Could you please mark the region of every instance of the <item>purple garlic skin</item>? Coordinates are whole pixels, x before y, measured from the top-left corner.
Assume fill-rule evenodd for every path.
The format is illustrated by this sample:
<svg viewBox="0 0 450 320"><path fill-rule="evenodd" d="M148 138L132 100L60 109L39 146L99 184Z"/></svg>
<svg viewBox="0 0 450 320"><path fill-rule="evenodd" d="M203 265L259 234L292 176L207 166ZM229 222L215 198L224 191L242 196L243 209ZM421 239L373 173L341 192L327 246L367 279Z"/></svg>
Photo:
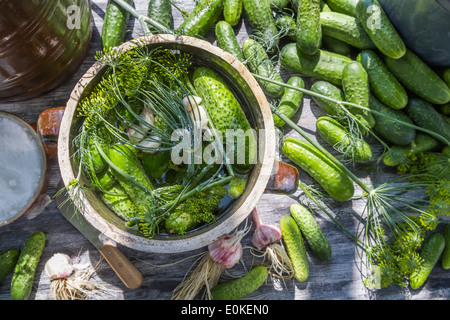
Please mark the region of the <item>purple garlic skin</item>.
<svg viewBox="0 0 450 320"><path fill-rule="evenodd" d="M233 235L226 235L213 243L208 246L209 252L210 257L217 263L225 268L230 268L234 266L241 258L243 253L243 249L240 243L240 238L238 238Z"/></svg>

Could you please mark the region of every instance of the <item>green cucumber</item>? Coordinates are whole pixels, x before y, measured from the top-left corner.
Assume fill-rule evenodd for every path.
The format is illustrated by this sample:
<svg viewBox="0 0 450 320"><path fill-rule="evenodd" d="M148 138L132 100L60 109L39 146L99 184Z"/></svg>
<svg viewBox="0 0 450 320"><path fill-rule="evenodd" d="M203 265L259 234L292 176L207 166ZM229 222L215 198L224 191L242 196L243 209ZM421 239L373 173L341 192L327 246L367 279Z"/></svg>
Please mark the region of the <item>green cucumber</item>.
<svg viewBox="0 0 450 320"><path fill-rule="evenodd" d="M177 29L177 34L179 34L197 37L204 37L213 26L219 18L223 12L224 5L223 0L199 0L196 5L194 9L185 19L180 25Z"/></svg>
<svg viewBox="0 0 450 320"><path fill-rule="evenodd" d="M409 90L431 103L440 105L450 102L450 89L438 74L433 70L421 59L414 53L408 49L403 57L399 59L393 59L385 56L385 61L389 69L400 82Z"/></svg>
<svg viewBox="0 0 450 320"><path fill-rule="evenodd" d="M287 215L281 218L280 223L280 229L282 234L282 238L284 242L287 252L291 261L294 272L294 276L299 282L303 282L307 280L309 276L310 268L303 237L299 227L295 221L291 216Z"/></svg>
<svg viewBox="0 0 450 320"><path fill-rule="evenodd" d="M271 54L275 52L277 48L279 43L279 39L278 30L276 26L274 17L272 12L270 8L270 4L269 0L243 0L243 4L246 16L255 33L263 47L267 49L268 53Z"/></svg>
<svg viewBox="0 0 450 320"><path fill-rule="evenodd" d="M279 112L286 116L290 119L298 112L302 105L303 98L303 94L301 91L289 88L286 88L283 95L277 108ZM288 85L300 88L306 87L302 78L297 76L291 76L287 82ZM276 126L280 128L285 125L285 121L280 118L274 114L273 119Z"/></svg>
<svg viewBox="0 0 450 320"><path fill-rule="evenodd" d="M0 284L6 276L13 270L18 260L20 254L18 250L14 249L7 249L0 252Z"/></svg>
<svg viewBox="0 0 450 320"><path fill-rule="evenodd" d="M448 69L446 69L443 74L443 78L446 83L450 89L450 68Z"/></svg>
<svg viewBox="0 0 450 320"><path fill-rule="evenodd" d="M450 269L450 223L446 223L443 229L443 235L445 239L445 245L442 257L442 267L447 270Z"/></svg>
<svg viewBox="0 0 450 320"><path fill-rule="evenodd" d="M327 4L322 0L320 2L321 13L322 12L330 12L332 11L328 5L329 4Z"/></svg>
<svg viewBox="0 0 450 320"><path fill-rule="evenodd" d="M228 187L228 191L229 195L235 199L239 198L241 196L245 189L247 184L248 178L248 176L240 176L236 175L231 179L230 183Z"/></svg>
<svg viewBox="0 0 450 320"><path fill-rule="evenodd" d="M331 52L339 54L344 56L351 57L353 50L352 46L342 41L329 36L323 34L322 37L323 48Z"/></svg>
<svg viewBox="0 0 450 320"><path fill-rule="evenodd" d="M376 48L374 44L359 21L355 18L348 15L335 12L321 12L320 18L323 34L342 41L354 47L361 49L372 49Z"/></svg>
<svg viewBox="0 0 450 320"><path fill-rule="evenodd" d="M276 19L276 24L277 28L282 35L286 36L291 39L291 40L296 41L296 24L294 18L290 16L284 15L282 15Z"/></svg>
<svg viewBox="0 0 450 320"><path fill-rule="evenodd" d="M214 300L236 300L244 297L255 291L263 285L266 280L268 274L268 270L266 266L261 265L253 268L247 273L243 276L237 279L227 282L218 284L211 289L211 294Z"/></svg>
<svg viewBox="0 0 450 320"><path fill-rule="evenodd" d="M297 45L295 43L291 43L284 46L281 51L280 56L281 65L288 71L310 77L313 77L319 80L326 81L339 86L342 84L342 76L345 65L353 61L348 57L324 50L320 50L315 55L308 55L303 53L297 49Z"/></svg>
<svg viewBox="0 0 450 320"><path fill-rule="evenodd" d="M419 126L439 134L449 141L450 141L450 125L440 113L436 110L434 106L426 101L419 98L410 98L407 106L405 109L406 112L413 121Z"/></svg>
<svg viewBox="0 0 450 320"><path fill-rule="evenodd" d="M356 7L359 0L325 0L325 3L329 6L332 11L349 15L355 17L356 17Z"/></svg>
<svg viewBox="0 0 450 320"><path fill-rule="evenodd" d="M409 156L423 152L430 151L434 149L439 145L438 141L429 135L418 131L415 138L413 142L406 146L402 146L396 145L392 146L389 150L383 157L383 163L388 166L396 166L402 164L406 164Z"/></svg>
<svg viewBox="0 0 450 320"><path fill-rule="evenodd" d="M210 120L213 124L215 129L222 133L224 138L228 130L240 130L248 136L248 143L243 139L236 139L234 146L235 153L233 159L233 168L240 172L247 172L252 168L257 156L256 139L248 120L238 101L223 79L213 71L206 67L199 67L194 71L193 80L195 88L198 94L202 99L202 104L205 108L208 114ZM238 154L241 150L246 151ZM239 158L244 156L245 159Z"/></svg>
<svg viewBox="0 0 450 320"><path fill-rule="evenodd" d="M111 168L114 176L125 190L133 202L141 213L141 215L146 213L154 207L154 200L151 193L154 189L154 187L138 159L130 146L123 144L115 144L109 148L109 157L112 164Z"/></svg>
<svg viewBox="0 0 450 320"><path fill-rule="evenodd" d="M341 89L334 85L328 82L324 81L316 81L311 87L311 91L320 94L338 101L345 101L344 94ZM341 118L345 117L345 111L341 108L339 104L325 99L314 96L312 97L316 104L328 114L334 117Z"/></svg>
<svg viewBox="0 0 450 320"><path fill-rule="evenodd" d="M321 228L309 210L303 206L299 204L293 204L290 208L290 212L295 221L299 227L302 234L312 252L319 260L326 261L330 260L332 256L332 250L329 242L325 236Z"/></svg>
<svg viewBox="0 0 450 320"><path fill-rule="evenodd" d="M243 5L242 0L224 0L224 7L223 12L224 20L229 23L233 27L237 25L241 18L242 13L243 9Z"/></svg>
<svg viewBox="0 0 450 320"><path fill-rule="evenodd" d="M360 105L369 108L370 89L368 75L361 63L355 61L346 65L343 70L342 84L345 100L348 102ZM370 111L367 111L353 107L348 107L349 111L361 122L364 128L371 128L375 125L375 121Z"/></svg>
<svg viewBox="0 0 450 320"><path fill-rule="evenodd" d="M388 107L371 95L370 98L370 108L391 118L389 118L374 113L373 116L375 120L375 124L374 128L381 136L383 138L389 142L401 146L410 144L416 138L416 129L400 124L397 120L409 123L414 124L410 117L402 110L393 109Z"/></svg>
<svg viewBox="0 0 450 320"><path fill-rule="evenodd" d="M266 51L262 45L257 41L250 38L245 40L242 46L242 50L247 63L248 68L254 73L264 77L266 77L276 81L283 82L283 80L278 72L275 68L275 66L268 56ZM261 86L264 92L269 96L273 98L280 97L284 92L284 88L283 86L266 81L258 79L258 82Z"/></svg>
<svg viewBox="0 0 450 320"><path fill-rule="evenodd" d="M46 241L46 235L42 232L39 231L32 234L28 239L21 251L14 269L14 271L11 283L11 296L12 300L27 300L29 297L32 290L36 269L40 260Z"/></svg>
<svg viewBox="0 0 450 320"><path fill-rule="evenodd" d="M101 41L103 50L104 49L118 46L125 41L126 33L130 15L126 10L117 5L114 1L110 1L107 6L105 12L104 20L101 33ZM125 0L128 4L132 4L132 0Z"/></svg>
<svg viewBox="0 0 450 320"><path fill-rule="evenodd" d="M108 208L118 216L124 220L128 221L132 218L140 216L140 211L131 199L124 189L119 183L116 183L106 190L107 192L101 194L101 198Z"/></svg>
<svg viewBox="0 0 450 320"><path fill-rule="evenodd" d="M397 79L390 71L382 59L378 55L377 53L371 50L363 50L357 57L357 61L360 62L368 73L371 90L378 99L387 106L397 110L406 107L408 100L408 96L406 91L399 81Z"/></svg>
<svg viewBox="0 0 450 320"><path fill-rule="evenodd" d="M406 52L406 47L404 42L377 0L359 0L356 9L356 16L362 24L367 33L378 49L380 51L385 55L394 59L400 59Z"/></svg>
<svg viewBox="0 0 450 320"><path fill-rule="evenodd" d="M242 50L238 42L231 24L225 21L220 21L216 24L215 31L218 46L222 49L228 52L238 59L239 61L243 62L244 58Z"/></svg>
<svg viewBox="0 0 450 320"><path fill-rule="evenodd" d="M152 19L159 23L168 29L171 29L172 21L172 7L171 0L150 0L148 6L147 12L147 16ZM154 26L149 26L151 30L156 28L152 27Z"/></svg>
<svg viewBox="0 0 450 320"><path fill-rule="evenodd" d="M283 12L283 10L289 7L290 7L291 1L289 0L270 0L270 7L273 11L278 12Z"/></svg>
<svg viewBox="0 0 450 320"><path fill-rule="evenodd" d="M447 104L440 106L440 113L446 116L450 116L450 103L447 103Z"/></svg>
<svg viewBox="0 0 450 320"><path fill-rule="evenodd" d="M338 201L347 201L353 197L354 193L354 188L353 181L326 156L311 144L301 140L293 138L288 138L283 141L282 151L287 158L311 176L326 192L330 197Z"/></svg>
<svg viewBox="0 0 450 320"><path fill-rule="evenodd" d="M352 137L350 131L333 118L329 117L321 117L317 120L316 125L317 133L329 144L334 147L337 151L345 155L346 158L354 160L357 163L366 163L373 160L373 152L371 146L363 140L358 138Z"/></svg>
<svg viewBox="0 0 450 320"><path fill-rule="evenodd" d="M322 43L322 32L320 20L320 14L321 10L320 5L320 0L299 0L297 11L297 17L296 24L297 28L296 41L298 47L304 54L312 55L318 52Z"/></svg>
<svg viewBox="0 0 450 320"><path fill-rule="evenodd" d="M420 253L420 256L423 260L422 265L412 272L409 277L410 283L411 288L415 290L420 288L426 281L441 255L444 249L445 243L445 239L443 235L437 232L434 232L425 239L423 246Z"/></svg>
<svg viewBox="0 0 450 320"><path fill-rule="evenodd" d="M171 153L167 151L160 151L156 153L143 153L141 157L141 162L144 169L147 174L157 180L161 179L165 171L168 169L170 160Z"/></svg>

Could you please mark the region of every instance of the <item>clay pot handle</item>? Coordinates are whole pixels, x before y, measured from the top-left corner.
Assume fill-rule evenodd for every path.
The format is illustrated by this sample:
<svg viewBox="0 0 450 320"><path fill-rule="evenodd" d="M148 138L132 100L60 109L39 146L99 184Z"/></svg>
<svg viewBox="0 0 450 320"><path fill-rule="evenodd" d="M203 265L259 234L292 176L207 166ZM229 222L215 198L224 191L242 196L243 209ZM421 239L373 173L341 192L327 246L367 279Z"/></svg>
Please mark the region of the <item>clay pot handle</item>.
<svg viewBox="0 0 450 320"><path fill-rule="evenodd" d="M35 125L36 131L42 142L48 159L50 159L57 155L57 142L59 134L59 131L62 119L66 107L55 107L44 110L39 116L36 124Z"/></svg>
<svg viewBox="0 0 450 320"><path fill-rule="evenodd" d="M274 164L274 172L271 176L265 190L265 193L286 194L291 194L295 193L298 188L298 184L299 174L297 169L293 166L283 162L276 160Z"/></svg>

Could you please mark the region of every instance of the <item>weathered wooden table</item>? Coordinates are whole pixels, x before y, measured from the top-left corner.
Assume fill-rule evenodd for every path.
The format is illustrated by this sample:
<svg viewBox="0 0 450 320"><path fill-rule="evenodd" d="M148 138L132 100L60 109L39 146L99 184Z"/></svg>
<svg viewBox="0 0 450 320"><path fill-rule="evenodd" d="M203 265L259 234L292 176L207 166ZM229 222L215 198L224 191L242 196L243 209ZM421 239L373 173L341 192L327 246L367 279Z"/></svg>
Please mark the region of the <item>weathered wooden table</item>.
<svg viewBox="0 0 450 320"><path fill-rule="evenodd" d="M321 262L310 255L310 277L306 282L270 280L257 291L246 298L258 300L367 300L371 299L388 300L447 300L450 296L450 273L439 265L435 267L427 282L422 289L413 291L406 288L392 287L375 291L368 290L363 284L360 272L361 263L353 242L325 214L319 213L317 218L332 246L333 258L328 262ZM44 264L54 253L63 253L73 256L80 255L81 260L94 266L102 257L93 245L82 236L60 213L53 200L42 213L34 217L25 216L15 222L0 229L0 249L13 248L21 248L29 236L36 231L43 231L47 237L47 243L36 273L33 290L30 299L39 300L50 300L50 280L44 271ZM102 261L91 281L104 284L115 291L112 295L100 296L93 295L92 299L141 300L153 299L169 300L175 287L182 281L189 269L195 261L194 255L208 249L206 248L182 254L153 254L143 253L119 246L121 250L143 274L144 280L140 288L133 290L126 288L106 262ZM30 122L34 122L42 111L50 107L64 106L74 85L83 74L94 62L95 52L100 49L100 37L107 0L94 0L92 4L94 28L90 51L78 71L58 88L42 96L27 101L10 103L0 103L0 109L17 115ZM278 224L282 216L289 214L289 206L299 200L300 192L290 196L264 194L258 205L264 221L268 223ZM361 203L356 201L334 207L334 213L341 223L351 230L356 230L358 217L356 213L361 211ZM314 134L315 121L322 113L306 95L301 116L295 119L307 131ZM243 240L244 250L243 261L228 272L239 275L255 263L255 259L250 252L252 229ZM51 160L49 173L50 183L48 193L51 197L55 195L60 178L57 158ZM10 300L11 273L0 285L0 300ZM249 24L244 20L235 27L238 39L241 44L248 36ZM130 22L127 38L143 35L138 22L133 17ZM178 0L174 2L189 13L192 9L195 3L190 0ZM135 7L142 15L146 13L147 1L135 1ZM362 168L356 173L364 178L370 174L372 168ZM181 15L174 8L174 26L180 25ZM214 32L212 30L206 38L215 44ZM286 131L285 135L296 136L296 133ZM304 173L300 172L302 179L309 179ZM383 172L380 177L388 176L389 172Z"/></svg>

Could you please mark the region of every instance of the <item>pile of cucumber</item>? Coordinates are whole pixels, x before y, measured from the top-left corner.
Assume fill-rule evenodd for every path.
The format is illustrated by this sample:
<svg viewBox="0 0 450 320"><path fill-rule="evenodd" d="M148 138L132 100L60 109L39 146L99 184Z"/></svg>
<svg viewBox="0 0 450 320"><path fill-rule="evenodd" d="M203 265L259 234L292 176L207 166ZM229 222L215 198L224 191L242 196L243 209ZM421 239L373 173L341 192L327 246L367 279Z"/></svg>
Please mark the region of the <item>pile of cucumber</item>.
<svg viewBox="0 0 450 320"><path fill-rule="evenodd" d="M446 70L435 70L408 48L377 0L199 0L194 10L173 33L203 38L214 27L217 45L234 56L252 72L268 98L278 104L278 111L290 119L301 111L305 84L303 77L316 79L310 89L314 102L328 115L317 119L317 133L331 146L342 145L340 151L345 149L345 142L355 138L358 146L352 156L356 163L367 163L376 160L371 146L359 137L352 137L347 122L340 122L346 116L338 101L349 102L364 108L351 107L347 110L357 119L364 137L374 131L393 152L389 152L382 158L386 166L398 166L402 158L414 153L442 149L450 140L450 67ZM295 139L285 139L283 146L283 153L318 182L330 197L338 201L347 201L354 195L353 182L322 154L308 143ZM291 216L284 217L281 222L283 236L291 257L296 266L296 278L300 281L307 280L309 269L298 214L304 210L297 207L291 208ZM150 0L149 17L155 18L167 16L169 0ZM252 27L251 36L240 45L235 35L235 27L245 17ZM325 238L315 227L315 240L320 239L321 248L317 254L327 260L332 256ZM292 75L285 83L275 62L280 61L280 67ZM285 121L274 115L275 124L279 129L286 125ZM265 279L266 271L261 270L259 279Z"/></svg>

